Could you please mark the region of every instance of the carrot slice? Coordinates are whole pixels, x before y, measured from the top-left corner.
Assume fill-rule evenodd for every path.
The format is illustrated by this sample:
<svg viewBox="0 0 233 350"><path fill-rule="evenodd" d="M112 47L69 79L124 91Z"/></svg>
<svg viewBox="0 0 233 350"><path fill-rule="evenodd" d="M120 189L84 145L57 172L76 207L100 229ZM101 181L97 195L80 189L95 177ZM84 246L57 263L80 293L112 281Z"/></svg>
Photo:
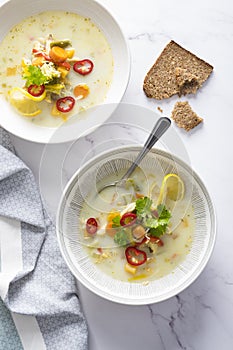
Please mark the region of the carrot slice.
<svg viewBox="0 0 233 350"><path fill-rule="evenodd" d="M58 46L53 46L49 53L49 55L53 61L58 63L63 62L68 58L68 53L62 48Z"/></svg>
<svg viewBox="0 0 233 350"><path fill-rule="evenodd" d="M75 87L73 91L74 95L79 99L83 99L87 97L88 96L90 91L88 86L85 84L80 84L76 86Z"/></svg>
<svg viewBox="0 0 233 350"><path fill-rule="evenodd" d="M41 66L43 65L45 61L44 57L40 56L39 57L35 57L32 61L32 65L35 66Z"/></svg>

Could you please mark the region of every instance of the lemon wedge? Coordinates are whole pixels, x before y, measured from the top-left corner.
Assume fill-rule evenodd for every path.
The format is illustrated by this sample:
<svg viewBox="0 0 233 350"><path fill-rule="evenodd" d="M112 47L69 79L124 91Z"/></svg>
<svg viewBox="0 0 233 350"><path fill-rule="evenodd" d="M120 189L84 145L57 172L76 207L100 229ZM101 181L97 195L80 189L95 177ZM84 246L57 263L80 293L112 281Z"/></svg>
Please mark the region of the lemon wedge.
<svg viewBox="0 0 233 350"><path fill-rule="evenodd" d="M10 91L9 96L9 100L12 106L14 106L18 112L19 113L24 116L31 117L36 116L41 113L41 110L40 110L36 101L40 102L39 101L34 99L36 98L32 96L33 98L27 96L27 94L31 96L31 95L24 90L20 88L15 88Z"/></svg>
<svg viewBox="0 0 233 350"><path fill-rule="evenodd" d="M170 173L166 175L165 175L163 179L158 199L157 204L157 205L165 202L166 198L174 201L182 200L184 196L184 193L185 189L183 181L181 179L177 174Z"/></svg>

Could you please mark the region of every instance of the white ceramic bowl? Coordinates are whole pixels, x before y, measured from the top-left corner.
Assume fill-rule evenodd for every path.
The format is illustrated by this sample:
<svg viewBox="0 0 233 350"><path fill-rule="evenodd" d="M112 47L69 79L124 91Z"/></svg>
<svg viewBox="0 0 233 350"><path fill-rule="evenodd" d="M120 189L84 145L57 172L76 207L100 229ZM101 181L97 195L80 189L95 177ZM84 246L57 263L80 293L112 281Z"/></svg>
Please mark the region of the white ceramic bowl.
<svg viewBox="0 0 233 350"><path fill-rule="evenodd" d="M191 284L198 276L207 264L214 246L216 231L215 215L211 199L203 183L199 177L189 166L179 159L164 151L152 149L139 166L144 170L155 173L160 172L164 174L174 172L178 173L183 180L194 210L195 222L195 230L191 250L183 262L175 268L173 272L159 279L152 281L148 284L124 282L114 279L104 273L92 262L83 248L79 236L78 221L85 198L89 192L95 190L95 182L100 182L111 173L115 174L119 171L126 170L130 163L134 160L140 149L139 147L132 146L120 148L106 152L94 158L74 174L65 189L60 203L57 215L57 233L61 251L70 270L79 281L93 292L112 301L127 304L139 305L160 302L179 293Z"/></svg>
<svg viewBox="0 0 233 350"><path fill-rule="evenodd" d="M103 104L109 104L109 108L99 111L98 107L89 109L85 114L85 118L74 120L71 117L71 123L64 123L61 131L56 134L56 128L44 127L38 126L21 117L15 112L12 109L2 96L0 96L1 109L0 120L0 124L7 130L15 135L28 140L41 143L45 143L49 142L56 143L70 141L86 134L105 121L106 121L121 100L127 86L130 72L130 59L128 47L124 36L118 24L109 11L100 4L94 0L68 0L64 1L58 0L37 0L33 1L29 0L9 0L0 7L0 42L13 26L30 16L42 12L52 10L63 10L76 13L90 18L103 33L108 41L112 50L114 62L114 71L113 80L105 100Z"/></svg>

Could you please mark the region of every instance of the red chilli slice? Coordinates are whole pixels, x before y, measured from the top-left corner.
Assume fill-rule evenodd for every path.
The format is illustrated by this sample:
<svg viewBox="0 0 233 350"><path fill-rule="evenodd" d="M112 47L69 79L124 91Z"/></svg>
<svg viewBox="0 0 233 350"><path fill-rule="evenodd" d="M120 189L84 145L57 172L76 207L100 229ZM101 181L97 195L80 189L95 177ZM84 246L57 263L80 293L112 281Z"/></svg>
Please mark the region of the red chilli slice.
<svg viewBox="0 0 233 350"><path fill-rule="evenodd" d="M96 233L98 228L98 224L96 219L94 218L89 218L86 222L86 231L90 234L92 235Z"/></svg>
<svg viewBox="0 0 233 350"><path fill-rule="evenodd" d="M35 85L31 85L28 87L28 91L32 96L37 97L41 96L44 92L45 90L45 86L43 85L37 85L33 84Z"/></svg>
<svg viewBox="0 0 233 350"><path fill-rule="evenodd" d="M66 97L58 99L56 102L56 106L59 112L65 113L70 112L73 108L75 104L75 100L74 98L70 96L66 96Z"/></svg>
<svg viewBox="0 0 233 350"><path fill-rule="evenodd" d="M82 75L85 75L90 74L93 69L94 65L92 61L88 59L82 59L84 60L76 61L73 66L74 71Z"/></svg>
<svg viewBox="0 0 233 350"><path fill-rule="evenodd" d="M128 247L127 247L125 251L125 255L128 263L131 265L135 266L139 266L145 263L147 259L147 256L145 252L134 247L130 247L132 246Z"/></svg>
<svg viewBox="0 0 233 350"><path fill-rule="evenodd" d="M137 219L137 215L133 213L129 212L127 213L126 213L121 217L120 221L120 225L126 227L131 226L135 223Z"/></svg>
<svg viewBox="0 0 233 350"><path fill-rule="evenodd" d="M164 242L158 237L150 237L150 241L153 243L156 243L159 247L160 245L160 247L164 245Z"/></svg>

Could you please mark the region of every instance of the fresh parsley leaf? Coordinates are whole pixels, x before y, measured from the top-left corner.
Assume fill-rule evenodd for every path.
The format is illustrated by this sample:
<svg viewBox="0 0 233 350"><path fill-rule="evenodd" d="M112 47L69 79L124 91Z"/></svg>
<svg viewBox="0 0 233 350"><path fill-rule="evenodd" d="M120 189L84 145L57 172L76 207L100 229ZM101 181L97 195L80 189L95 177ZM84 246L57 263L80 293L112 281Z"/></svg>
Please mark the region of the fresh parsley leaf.
<svg viewBox="0 0 233 350"><path fill-rule="evenodd" d="M146 227L153 228L157 228L159 225L159 220L155 218L151 217L150 217L146 219L145 222Z"/></svg>
<svg viewBox="0 0 233 350"><path fill-rule="evenodd" d="M23 79L26 79L26 87L30 86L31 85L42 85L48 82L48 78L42 73L39 67L31 65L29 65L23 75Z"/></svg>
<svg viewBox="0 0 233 350"><path fill-rule="evenodd" d="M112 224L113 229L114 228L122 226L120 224L121 217L122 216L118 215L116 216L112 219L113 226Z"/></svg>
<svg viewBox="0 0 233 350"><path fill-rule="evenodd" d="M136 207L135 207L137 215L142 222L142 223L149 231L152 236L154 236L158 237L162 235L166 232L167 226L171 217L171 213L170 212L165 206L166 205L159 205L157 208L158 217L155 217L152 213L151 208L152 204L152 200L151 199L147 197L142 197L144 198L139 198L136 202Z"/></svg>
<svg viewBox="0 0 233 350"><path fill-rule="evenodd" d="M150 209L152 204L152 200L151 199L147 197L142 197L144 198L139 198L136 202L136 206L135 208L138 216L144 217L151 212Z"/></svg>
<svg viewBox="0 0 233 350"><path fill-rule="evenodd" d="M161 220L165 219L163 220L169 220L171 218L171 214L169 210L167 210L166 206L162 204L161 204L157 207L158 215L159 219Z"/></svg>
<svg viewBox="0 0 233 350"><path fill-rule="evenodd" d="M114 242L118 244L120 246L124 246L128 244L129 243L128 236L124 230L119 230L114 236Z"/></svg>
<svg viewBox="0 0 233 350"><path fill-rule="evenodd" d="M166 232L167 226L171 217L171 213L170 212L165 206L166 205L160 205L157 207L158 217L157 219L148 219L146 223L147 225L150 229L150 233L153 237L154 236L158 237L162 235Z"/></svg>
<svg viewBox="0 0 233 350"><path fill-rule="evenodd" d="M151 236L155 237L159 237L163 235L166 231L167 225L161 225L156 228L151 228L149 232Z"/></svg>

